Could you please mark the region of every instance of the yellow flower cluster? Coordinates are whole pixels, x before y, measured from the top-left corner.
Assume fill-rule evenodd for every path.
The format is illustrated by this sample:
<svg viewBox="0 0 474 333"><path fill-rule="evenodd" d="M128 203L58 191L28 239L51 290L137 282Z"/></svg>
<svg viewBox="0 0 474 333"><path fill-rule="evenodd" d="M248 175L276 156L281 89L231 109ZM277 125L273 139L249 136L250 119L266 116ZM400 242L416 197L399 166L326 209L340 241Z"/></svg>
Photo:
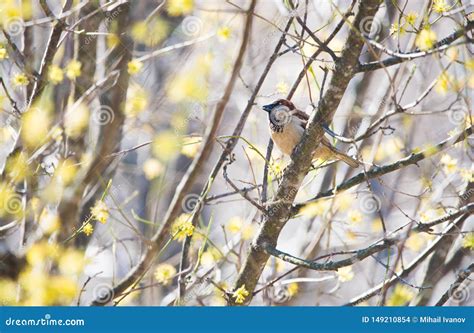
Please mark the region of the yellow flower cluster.
<svg viewBox="0 0 474 333"><path fill-rule="evenodd" d="M51 128L51 121L52 123L51 115L47 107L43 106L33 106L26 112L22 116L21 122L22 126L21 136L24 144L26 148L32 150L40 146L48 139L48 135Z"/></svg>
<svg viewBox="0 0 474 333"><path fill-rule="evenodd" d="M474 250L474 233L470 233L466 235L463 240L463 247L472 250Z"/></svg>
<svg viewBox="0 0 474 333"><path fill-rule="evenodd" d="M393 291L391 295L388 299L386 305L389 306L403 306L405 305L412 300L415 295L415 294L408 286L401 284L397 284Z"/></svg>
<svg viewBox="0 0 474 333"><path fill-rule="evenodd" d="M177 241L182 241L187 237L191 237L193 234L195 228L192 224L191 219L190 221L191 215L189 214L181 214L175 221L172 226L171 231L172 236L173 234L173 238L179 240Z"/></svg>
<svg viewBox="0 0 474 333"><path fill-rule="evenodd" d="M109 216L109 210L107 206L102 200L98 200L95 204L91 209L91 214L93 219L103 224L105 224Z"/></svg>
<svg viewBox="0 0 474 333"><path fill-rule="evenodd" d="M240 304L244 303L245 299L249 296L249 292L245 289L245 284L235 290L232 296L235 300L235 303Z"/></svg>
<svg viewBox="0 0 474 333"><path fill-rule="evenodd" d="M155 270L154 275L155 279L160 283L164 285L169 285L176 274L177 271L173 265L167 263L163 263L163 264L158 265Z"/></svg>
<svg viewBox="0 0 474 333"><path fill-rule="evenodd" d="M13 86L18 87L20 87L25 86L29 84L29 80L27 76L23 73L19 73L14 75L11 82L12 82Z"/></svg>
<svg viewBox="0 0 474 333"><path fill-rule="evenodd" d="M82 231L86 236L88 236L92 235L92 234L94 230L94 229L91 223L87 223L83 226Z"/></svg>
<svg viewBox="0 0 474 333"><path fill-rule="evenodd" d="M131 36L136 42L144 44L149 47L153 47L157 45L166 38L169 32L170 28L167 22L159 18L148 21L141 21L134 24L131 30Z"/></svg>
<svg viewBox="0 0 474 333"><path fill-rule="evenodd" d="M438 13L443 13L449 10L450 8L446 1L447 0L434 0L433 3L433 10Z"/></svg>
<svg viewBox="0 0 474 333"><path fill-rule="evenodd" d="M68 248L64 248L58 245L46 242L40 242L31 246L26 253L26 266L20 274L18 280L14 281L7 279L0 279L0 298L4 304L9 305L43 306L60 305L70 305L72 301L76 298L79 290L77 280L79 275L83 270L86 263L83 252L75 249ZM19 286L22 293L17 293Z"/></svg>
<svg viewBox="0 0 474 333"><path fill-rule="evenodd" d="M415 42L416 46L422 51L426 51L433 48L437 40L437 36L435 32L429 28L424 28L418 35Z"/></svg>
<svg viewBox="0 0 474 333"><path fill-rule="evenodd" d="M232 217L227 223L226 227L228 231L234 234L240 234L242 240L249 240L254 236L255 232L255 226L252 224L245 224L243 220L239 217Z"/></svg>
<svg viewBox="0 0 474 333"><path fill-rule="evenodd" d="M193 9L194 5L194 0L171 0L167 1L167 11L170 16L176 16L187 15L191 13Z"/></svg>
<svg viewBox="0 0 474 333"><path fill-rule="evenodd" d="M143 63L135 58L128 63L128 72L130 75L134 75L138 73L142 70L143 66Z"/></svg>
<svg viewBox="0 0 474 333"><path fill-rule="evenodd" d="M345 267L339 268L336 273L337 273L338 279L341 282L346 282L350 281L354 278L354 274L351 266L347 266Z"/></svg>

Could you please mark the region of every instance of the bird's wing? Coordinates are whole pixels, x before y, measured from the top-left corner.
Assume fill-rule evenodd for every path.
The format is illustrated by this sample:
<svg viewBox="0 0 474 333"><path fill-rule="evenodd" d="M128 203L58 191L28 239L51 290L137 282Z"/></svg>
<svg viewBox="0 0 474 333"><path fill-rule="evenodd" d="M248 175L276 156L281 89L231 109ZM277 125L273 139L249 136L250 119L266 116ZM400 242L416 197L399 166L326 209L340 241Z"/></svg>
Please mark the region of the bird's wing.
<svg viewBox="0 0 474 333"><path fill-rule="evenodd" d="M306 125L309 119L309 114L308 116L305 112L295 109L291 111L292 115L298 119L299 121L300 126L304 129L306 128Z"/></svg>

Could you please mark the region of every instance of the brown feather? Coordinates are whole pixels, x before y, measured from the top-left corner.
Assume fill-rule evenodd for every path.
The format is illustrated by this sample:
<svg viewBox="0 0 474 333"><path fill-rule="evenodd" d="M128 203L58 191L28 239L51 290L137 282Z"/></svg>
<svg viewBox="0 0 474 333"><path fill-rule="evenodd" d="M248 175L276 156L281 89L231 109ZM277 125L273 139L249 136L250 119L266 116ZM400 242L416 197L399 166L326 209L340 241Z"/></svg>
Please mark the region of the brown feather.
<svg viewBox="0 0 474 333"><path fill-rule="evenodd" d="M319 158L323 160L341 160L353 168L357 168L359 165L358 161L342 152L332 145L328 139L323 136L320 146L314 151L314 158ZM296 135L301 135L299 130L285 130L281 133L272 132L272 137L277 145L285 154L290 155L294 147L300 138L296 137ZM302 111L295 108L293 103L284 99L277 100L277 102L285 106L289 109L292 116L298 120L294 126L297 126L305 129L310 116ZM291 127L291 124L286 125ZM298 127L292 127L296 129Z"/></svg>

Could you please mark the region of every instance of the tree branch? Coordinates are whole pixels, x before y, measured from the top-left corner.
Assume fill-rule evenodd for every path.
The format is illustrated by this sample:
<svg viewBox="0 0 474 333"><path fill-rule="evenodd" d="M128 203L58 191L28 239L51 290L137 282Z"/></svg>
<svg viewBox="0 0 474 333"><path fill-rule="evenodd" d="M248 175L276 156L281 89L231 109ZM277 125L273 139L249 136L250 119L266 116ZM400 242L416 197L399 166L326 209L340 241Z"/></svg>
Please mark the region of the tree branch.
<svg viewBox="0 0 474 333"><path fill-rule="evenodd" d="M438 42L434 45L432 49L425 51L421 51L417 49L415 51L406 53L395 52L391 52L382 45L374 41L369 41L370 44L392 55L392 57L380 61L368 62L370 63L359 64L357 71L360 72L365 72L388 67L399 64L403 62L426 56L434 53L442 51L450 47L450 44L463 36L465 36L467 32L474 29L474 21L469 21L463 28L456 31L452 34Z"/></svg>
<svg viewBox="0 0 474 333"><path fill-rule="evenodd" d="M292 215L296 215L303 207L322 198L330 197L342 191L346 190L364 182L368 179L370 179L384 175L400 169L409 165L415 165L426 158L430 157L459 142L465 139L473 133L473 126L470 126L462 132L439 143L431 148L429 148L418 153L414 153L402 159L390 164L381 167L376 166L366 172L362 172L355 176L347 180L330 190L320 193L313 198L303 203L294 205L292 211Z"/></svg>
<svg viewBox="0 0 474 333"><path fill-rule="evenodd" d="M293 256L266 244L263 247L264 251L268 254L287 262L300 267L318 271L327 271L336 270L345 266L349 266L370 256L386 249L397 243L397 239L385 239L364 249L357 250L355 255L345 259L337 261L331 261L324 263L318 263Z"/></svg>
<svg viewBox="0 0 474 333"><path fill-rule="evenodd" d="M243 286L250 293L245 302L251 301L253 292L269 257L262 245L275 247L281 230L290 217L291 205L305 176L310 169L312 158L312 153L319 144L323 136L324 132L320 124L331 122L333 117L347 87L355 72L361 50L364 44L359 28L362 19L369 16L374 16L380 4L379 0L361 1L359 9L339 60L336 63L329 87L319 105L318 112L312 114L302 139L295 149L291 156L292 161L285 170L279 187L275 196L268 209L269 214L264 220L257 234L252 242L251 247L243 267L233 288L234 291ZM232 298L228 304L234 305L236 304Z"/></svg>
<svg viewBox="0 0 474 333"><path fill-rule="evenodd" d="M162 249L170 235L171 226L182 210L182 202L189 193L192 186L196 178L200 173L206 161L211 153L218 127L228 101L232 92L241 67L250 36L253 18L253 12L257 0L253 0L247 13L242 42L239 49L239 53L234 64L232 73L227 85L224 93L217 105L209 128L203 140L202 149L196 157L176 189L175 194L161 226L153 236L150 241L150 245L138 263L128 274L128 275L113 288L113 295L117 297L139 280L152 264L157 253ZM99 298L92 302L92 305L104 305Z"/></svg>

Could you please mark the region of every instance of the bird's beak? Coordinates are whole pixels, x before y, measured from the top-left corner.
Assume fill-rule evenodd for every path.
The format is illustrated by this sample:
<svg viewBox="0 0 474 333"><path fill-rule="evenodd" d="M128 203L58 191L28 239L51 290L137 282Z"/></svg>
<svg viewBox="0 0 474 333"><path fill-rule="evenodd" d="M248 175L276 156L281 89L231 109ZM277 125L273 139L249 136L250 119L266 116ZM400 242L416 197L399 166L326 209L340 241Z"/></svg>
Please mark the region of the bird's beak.
<svg viewBox="0 0 474 333"><path fill-rule="evenodd" d="M271 112L271 111L275 106L275 104L270 104L262 106L262 109L267 112Z"/></svg>

